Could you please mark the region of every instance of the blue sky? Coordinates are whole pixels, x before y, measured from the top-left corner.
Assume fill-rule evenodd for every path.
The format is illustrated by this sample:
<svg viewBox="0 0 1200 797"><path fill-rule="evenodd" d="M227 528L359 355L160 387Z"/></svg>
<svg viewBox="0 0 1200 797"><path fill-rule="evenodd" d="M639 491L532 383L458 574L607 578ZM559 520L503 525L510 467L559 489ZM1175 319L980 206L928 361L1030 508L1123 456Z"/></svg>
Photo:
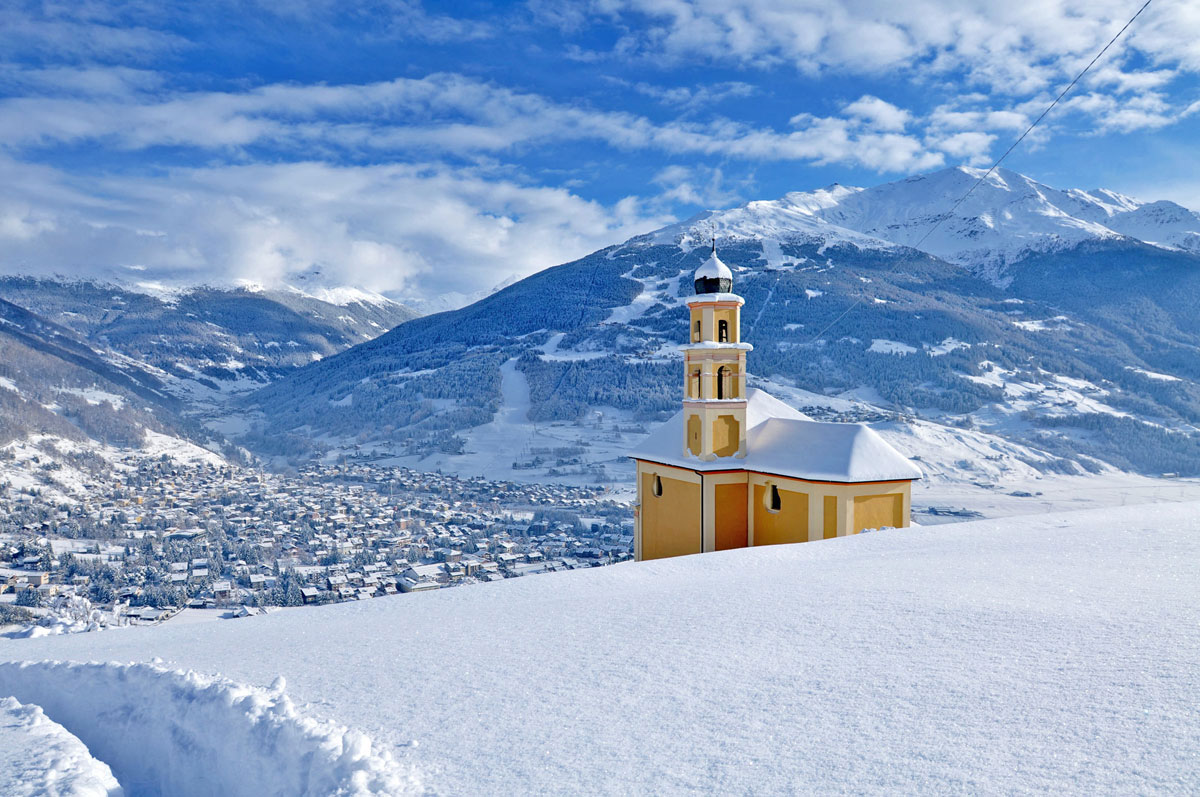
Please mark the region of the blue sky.
<svg viewBox="0 0 1200 797"><path fill-rule="evenodd" d="M842 0L531 0L525 3L295 0L274 2L0 2L0 179L0 269L180 282L345 283L414 299L461 298L693 213L834 183L869 185L955 164L990 164L1141 4L1106 0L1011 0L1001 5L970 0ZM1200 207L1200 5L1156 0L1122 41L1006 165L1057 187L1099 187Z"/></svg>

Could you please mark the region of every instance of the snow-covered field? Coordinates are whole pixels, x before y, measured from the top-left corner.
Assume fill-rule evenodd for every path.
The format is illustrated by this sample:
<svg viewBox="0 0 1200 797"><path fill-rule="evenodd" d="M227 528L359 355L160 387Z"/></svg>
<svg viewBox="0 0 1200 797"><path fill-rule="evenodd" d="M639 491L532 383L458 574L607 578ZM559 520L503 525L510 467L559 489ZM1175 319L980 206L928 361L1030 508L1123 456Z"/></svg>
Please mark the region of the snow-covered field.
<svg viewBox="0 0 1200 797"><path fill-rule="evenodd" d="M881 532L808 544L723 552L288 612L238 621L12 641L0 648L4 659L138 662L130 667L0 666L0 694L40 705L126 782L160 759L223 784L236 771L272 794L268 775L291 777L302 749L267 719L288 698L283 727L319 720L357 728L374 783L392 782L445 794L902 792L1196 793L1200 784L1200 503L1119 508ZM222 676L216 680L170 672L175 668ZM206 784L174 794L218 793Z"/></svg>

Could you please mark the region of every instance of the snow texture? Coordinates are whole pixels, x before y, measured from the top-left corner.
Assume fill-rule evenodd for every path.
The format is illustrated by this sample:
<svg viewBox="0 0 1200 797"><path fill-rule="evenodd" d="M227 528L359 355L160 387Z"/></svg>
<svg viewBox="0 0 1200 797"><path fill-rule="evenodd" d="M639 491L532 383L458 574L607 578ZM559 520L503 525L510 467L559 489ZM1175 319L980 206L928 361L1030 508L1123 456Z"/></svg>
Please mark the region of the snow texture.
<svg viewBox="0 0 1200 797"><path fill-rule="evenodd" d="M174 672L148 665L40 663L0 665L0 691L37 704L112 768L129 794L168 794L183 797L237 797L360 795L397 795L419 791L419 781L396 765L390 754L377 750L366 735L302 716L284 694L284 681L278 678L269 691L187 672Z"/></svg>
<svg viewBox="0 0 1200 797"><path fill-rule="evenodd" d="M867 482L897 480L914 480L922 478L922 471L894 448L877 433L865 424L830 423L773 418L749 430L747 438L748 455L743 461L746 468L761 472L817 481L848 482Z"/></svg>
<svg viewBox="0 0 1200 797"><path fill-rule="evenodd" d="M715 252L694 272L694 280L707 279L725 279L732 280L733 277L732 272L720 259Z"/></svg>
<svg viewBox="0 0 1200 797"><path fill-rule="evenodd" d="M39 706L23 704L11 697L0 699L0 793L9 797L122 797L124 793L108 766L92 757L86 746L59 724L49 719Z"/></svg>
<svg viewBox="0 0 1200 797"><path fill-rule="evenodd" d="M1200 252L1200 214L1168 201L1145 203L1107 190L1056 189L1004 168L991 173L949 217L943 218L947 209L986 173L981 169L956 167L863 189L836 185L815 191L789 193L779 200L754 202L728 210L707 212L652 234L653 243L675 243L687 250L712 237L758 239L772 242L764 247L764 257L773 268L783 265L775 254L780 241L822 241L825 246L850 245L871 251L920 244L922 250L956 264L970 267L1002 284L1007 266L1032 252L1056 251L1086 241L1129 238L1167 249Z"/></svg>
<svg viewBox="0 0 1200 797"><path fill-rule="evenodd" d="M917 352L916 348L905 343L883 339L873 339L871 346L867 349L869 352L876 353L893 354L901 356Z"/></svg>
<svg viewBox="0 0 1200 797"><path fill-rule="evenodd" d="M726 470L732 467L759 472L819 481L850 482L921 479L922 472L873 430L862 424L816 422L809 419L783 402L758 389L748 391L746 412L747 452L745 458L722 457L709 461L702 461L684 452L684 412L677 413L652 432L630 455L636 458L699 470Z"/></svg>
<svg viewBox="0 0 1200 797"><path fill-rule="evenodd" d="M430 791L447 794L1046 793L1095 794L1196 793L1200 788L1200 720L1195 705L1200 679L1200 504L1129 507L877 532L833 540L731 551L509 580L494 584L305 609L238 621L14 641L0 651L8 659L167 659L175 666L222 673L245 683L268 684L282 672L293 698L364 730L422 771ZM122 684L118 670L38 666L26 671L44 693L55 683L65 688L61 709L78 705L85 724L116 723L110 747L140 744L143 733L116 715L94 719L99 699L132 702L148 689L137 676ZM290 755L247 757L261 746L248 729L231 744L212 732L233 723L204 720L200 749L231 756L247 780L286 776ZM155 712L147 751L161 757L164 719ZM172 700L181 723L212 710ZM214 755L202 769L214 777L225 770ZM0 684L6 691L18 670L8 667ZM182 748L173 766L193 769ZM115 757L106 759L129 789Z"/></svg>

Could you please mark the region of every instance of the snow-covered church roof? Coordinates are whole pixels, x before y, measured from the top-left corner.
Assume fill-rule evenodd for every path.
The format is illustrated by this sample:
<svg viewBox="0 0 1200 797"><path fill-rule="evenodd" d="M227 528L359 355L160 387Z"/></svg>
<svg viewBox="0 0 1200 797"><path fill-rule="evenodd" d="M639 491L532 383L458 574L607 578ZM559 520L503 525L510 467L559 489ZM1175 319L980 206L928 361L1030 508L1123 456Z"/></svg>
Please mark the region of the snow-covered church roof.
<svg viewBox="0 0 1200 797"><path fill-rule="evenodd" d="M694 275L694 280L707 279L723 279L732 281L733 276L732 272L719 258L714 250L710 256L695 272Z"/></svg>
<svg viewBox="0 0 1200 797"><path fill-rule="evenodd" d="M685 452L684 445L684 412L679 412L657 428L630 453L630 457L701 471L723 471L737 469L814 481L846 483L921 479L921 471L870 427L863 424L831 423L814 421L761 390L751 389L748 394L746 411L747 433L747 457L721 457L706 462Z"/></svg>

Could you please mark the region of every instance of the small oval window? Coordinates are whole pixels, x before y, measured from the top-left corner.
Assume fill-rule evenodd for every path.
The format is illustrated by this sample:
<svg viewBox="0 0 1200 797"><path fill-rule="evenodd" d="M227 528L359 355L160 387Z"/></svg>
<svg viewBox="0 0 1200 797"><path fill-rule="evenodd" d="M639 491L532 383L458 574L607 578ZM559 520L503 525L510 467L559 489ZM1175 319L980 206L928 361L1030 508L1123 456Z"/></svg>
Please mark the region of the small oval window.
<svg viewBox="0 0 1200 797"><path fill-rule="evenodd" d="M655 475L653 483L652 492L656 497L661 496L663 491L661 478L657 475Z"/></svg>
<svg viewBox="0 0 1200 797"><path fill-rule="evenodd" d="M769 485L768 497L768 509L773 512L781 511L781 498L779 490L777 486L773 484Z"/></svg>

